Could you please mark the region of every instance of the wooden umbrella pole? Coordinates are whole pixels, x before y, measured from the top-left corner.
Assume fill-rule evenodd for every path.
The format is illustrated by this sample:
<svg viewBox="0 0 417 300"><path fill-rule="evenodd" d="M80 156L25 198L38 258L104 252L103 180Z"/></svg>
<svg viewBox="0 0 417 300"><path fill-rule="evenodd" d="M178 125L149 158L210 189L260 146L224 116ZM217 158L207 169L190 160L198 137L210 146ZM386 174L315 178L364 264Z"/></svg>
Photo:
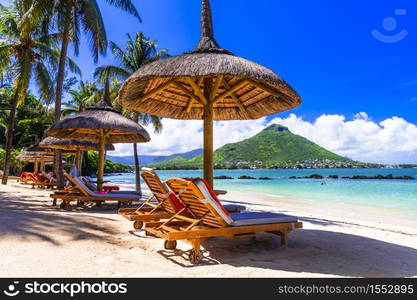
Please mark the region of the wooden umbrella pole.
<svg viewBox="0 0 417 300"><path fill-rule="evenodd" d="M204 81L204 93L206 100L207 98L207 103L204 107L204 117L203 115L204 123L204 177L207 182L213 187L213 166L214 168L213 159L213 102L211 98L212 84L212 79L207 77Z"/></svg>
<svg viewBox="0 0 417 300"><path fill-rule="evenodd" d="M34 164L34 174L37 174L39 169L38 160L39 159L35 159Z"/></svg>
<svg viewBox="0 0 417 300"><path fill-rule="evenodd" d="M79 159L79 165L78 167L80 177L82 174L82 169L83 159L84 151L80 150Z"/></svg>
<svg viewBox="0 0 417 300"><path fill-rule="evenodd" d="M41 160L40 166L40 170L41 172L45 172L45 160Z"/></svg>
<svg viewBox="0 0 417 300"><path fill-rule="evenodd" d="M99 134L99 149L98 166L97 179L97 183L98 191L102 191L103 189L103 178L104 174L105 154L105 136L104 129L100 129Z"/></svg>

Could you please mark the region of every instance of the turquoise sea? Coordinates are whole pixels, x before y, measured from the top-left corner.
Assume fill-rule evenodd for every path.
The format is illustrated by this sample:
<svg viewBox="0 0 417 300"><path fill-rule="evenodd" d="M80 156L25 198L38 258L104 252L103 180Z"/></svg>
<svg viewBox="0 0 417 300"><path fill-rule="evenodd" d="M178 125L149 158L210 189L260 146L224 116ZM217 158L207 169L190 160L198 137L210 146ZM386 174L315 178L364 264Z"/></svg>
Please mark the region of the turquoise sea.
<svg viewBox="0 0 417 300"><path fill-rule="evenodd" d="M247 170L215 170L215 176L229 176L235 178L231 180L215 180L215 188L220 189L250 193L304 201L318 205L335 204L353 205L359 207L370 207L386 209L400 213L410 214L417 219L417 180L366 180L332 179L326 178L330 175L347 176L360 175L371 176L392 174L394 176L400 176L407 175L417 178L417 168L409 169L323 169ZM172 177L202 177L202 170L176 170L174 171L157 171L162 180ZM125 185L134 185L134 173L106 176L106 180ZM243 175L255 177L268 177L273 179L268 181L256 180L240 180L236 178ZM301 177L313 174L319 174L325 177L324 179L289 179L293 176Z"/></svg>

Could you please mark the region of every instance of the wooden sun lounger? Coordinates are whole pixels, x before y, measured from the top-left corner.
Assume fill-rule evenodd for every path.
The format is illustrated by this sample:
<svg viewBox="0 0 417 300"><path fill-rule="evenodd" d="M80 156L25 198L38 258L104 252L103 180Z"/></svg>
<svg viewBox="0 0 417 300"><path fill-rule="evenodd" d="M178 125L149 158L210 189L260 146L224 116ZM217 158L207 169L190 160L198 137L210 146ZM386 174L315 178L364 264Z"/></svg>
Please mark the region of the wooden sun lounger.
<svg viewBox="0 0 417 300"><path fill-rule="evenodd" d="M42 172L42 176L49 182L53 183L57 183L56 179L50 174L46 172Z"/></svg>
<svg viewBox="0 0 417 300"><path fill-rule="evenodd" d="M22 172L20 175L19 181L23 184L29 184L34 181L27 175L27 172Z"/></svg>
<svg viewBox="0 0 417 300"><path fill-rule="evenodd" d="M143 179L152 193L152 197L146 201L138 208L125 208L119 209L118 214L130 221L134 221L133 227L136 229L141 229L145 222L155 222L164 219L168 219L178 212L177 208L170 197L170 193L163 184L157 174L153 170L147 169L143 169L141 175Z"/></svg>
<svg viewBox="0 0 417 300"><path fill-rule="evenodd" d="M32 188L36 188L34 187L36 186L40 188L52 188L57 186L57 184L48 180L42 180L37 178L36 174L29 173L25 172L26 173L23 173L20 179L20 181L24 184L32 185Z"/></svg>
<svg viewBox="0 0 417 300"><path fill-rule="evenodd" d="M152 193L152 197L141 205L139 208L125 208L119 209L119 214L128 220L134 222L133 227L136 229L141 229L145 222L155 222L159 220L166 219L171 217L184 207L184 205L172 191L168 190L161 181L155 171L151 169L143 168L141 175L147 185ZM245 209L245 206L233 205L225 205L226 209L230 212L239 212Z"/></svg>
<svg viewBox="0 0 417 300"><path fill-rule="evenodd" d="M98 194L88 189L81 180L78 181L67 173L64 173L64 175L69 182L71 183L72 187L57 191L49 196L55 201L59 199L63 201L60 206L62 208L68 207L72 201L77 201L77 203L84 202L94 202L98 205L106 201L117 201L120 207L121 203L128 205L132 204L134 202L141 200L141 196L132 194L133 195L117 193Z"/></svg>
<svg viewBox="0 0 417 300"><path fill-rule="evenodd" d="M147 234L156 236L166 240L164 245L165 249L176 249L177 240L182 240L191 244L193 248L190 253L189 258L191 263L196 264L202 262L203 256L200 247L207 238L221 236L233 239L251 238L255 236L256 232L267 232L281 236L281 244L286 246L287 240L287 236L290 231L297 228L302 228L302 223L297 221L294 217L270 213L244 213L231 215L240 216L241 221L235 221L225 213L224 209L205 197L196 186L194 183L183 179L176 178L167 180L168 186L175 192L185 205L185 208L167 220L158 222L150 222L145 224L145 229ZM252 225L249 220L245 220L244 215L252 216ZM261 216L267 214L266 221L256 217ZM185 210L189 210L189 216L182 215Z"/></svg>

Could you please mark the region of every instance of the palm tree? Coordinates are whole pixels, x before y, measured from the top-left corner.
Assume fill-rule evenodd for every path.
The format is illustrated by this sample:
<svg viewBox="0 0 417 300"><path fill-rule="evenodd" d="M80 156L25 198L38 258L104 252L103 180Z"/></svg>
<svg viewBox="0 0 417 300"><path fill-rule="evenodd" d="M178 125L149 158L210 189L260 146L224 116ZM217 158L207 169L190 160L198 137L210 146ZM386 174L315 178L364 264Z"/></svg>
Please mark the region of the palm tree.
<svg viewBox="0 0 417 300"><path fill-rule="evenodd" d="M127 43L124 49L123 49L113 42L110 42L110 48L118 64L116 65L106 65L96 68L94 75L99 81L103 81L109 77L115 78L124 81L138 69L144 65L154 61L160 58L168 56L167 49L157 50L157 42L145 37L143 33L139 31L133 40L129 33L127 36ZM144 125L152 124L156 133L160 132L162 128L161 118L147 114L138 113L129 111L125 111L125 114L133 120ZM137 144L135 143L133 147L135 166L136 186L137 190L141 190L140 183L140 170Z"/></svg>
<svg viewBox="0 0 417 300"><path fill-rule="evenodd" d="M7 131L8 119L10 112L9 106L8 104L12 98L13 97L13 93L11 89L1 88L0 89L0 127L4 129L5 136L7 136Z"/></svg>
<svg viewBox="0 0 417 300"><path fill-rule="evenodd" d="M78 56L81 30L87 38L89 42L91 51L95 62L97 62L99 54L105 54L107 47L107 39L104 24L101 13L96 0L33 0L32 5L21 24L29 23L29 20L39 19L47 15L55 20L56 27L62 36L61 43L61 54L59 62L56 82L55 101L55 122L59 122L61 115L61 109L64 79L65 79L65 62L67 55L69 45L72 43L76 55ZM106 0L106 2L131 14L141 21L139 14L131 0ZM63 178L61 160L61 152L56 150L55 171L59 187L63 188Z"/></svg>
<svg viewBox="0 0 417 300"><path fill-rule="evenodd" d="M13 76L13 84L14 94L10 102L10 111L8 120L5 150L4 175L2 180L2 184L7 184L8 175L10 170L11 156L13 145L14 128L17 108L24 102L31 78L38 87L41 98L49 103L52 99L54 94L53 84L48 67L56 66L60 53L53 47L53 43L60 37L57 35L45 35L42 26L37 22L22 22L23 17L30 7L32 1L14 1L12 5L7 7L0 4L0 72L8 71ZM68 65L73 72L80 73L80 71L73 61L66 59L64 64Z"/></svg>
<svg viewBox="0 0 417 300"><path fill-rule="evenodd" d="M99 98L97 94L98 90L95 83L87 83L80 81L79 85L79 89L73 89L67 90L72 99L70 101L63 103L64 107L61 112L62 117L64 117L84 111L88 106L97 102Z"/></svg>
<svg viewBox="0 0 417 300"><path fill-rule="evenodd" d="M95 0L57 0L55 3L56 22L58 30L62 34L61 53L57 76L55 98L55 122L59 122L61 115L61 105L64 79L65 77L65 62L67 55L68 47L71 42L74 46L75 54L78 55L79 50L80 34L81 30L87 37L90 43L90 48L95 62L97 62L99 54L105 54L107 47L107 39L104 24L99 7ZM125 11L130 13L136 17L141 21L140 17L133 3L129 0L106 0L106 2ZM60 186L63 186L63 181L60 151L57 151L57 157L55 167L56 172ZM41 8L51 2L50 0L36 0Z"/></svg>

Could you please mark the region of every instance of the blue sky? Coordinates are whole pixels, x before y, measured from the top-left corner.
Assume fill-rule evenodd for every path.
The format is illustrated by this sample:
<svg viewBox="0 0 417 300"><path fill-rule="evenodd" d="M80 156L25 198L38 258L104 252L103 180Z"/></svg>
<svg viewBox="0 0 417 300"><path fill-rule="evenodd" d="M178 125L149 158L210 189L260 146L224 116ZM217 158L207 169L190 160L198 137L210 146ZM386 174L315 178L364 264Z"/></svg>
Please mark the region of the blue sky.
<svg viewBox="0 0 417 300"><path fill-rule="evenodd" d="M355 0L345 1L323 0L231 0L227 1L211 0L214 18L215 36L222 47L232 50L235 54L257 62L273 70L291 84L303 98L303 104L290 112L278 114L285 117L292 112L310 121L323 114L343 114L348 118L363 110L377 122L393 116L400 116L413 123L417 123L417 38L417 2L412 0ZM135 18L110 6L103 0L98 0L104 18L109 39L123 46L128 32L134 35L138 30L158 41L161 48L168 48L173 55L180 54L193 48L198 41L199 31L200 0L141 0L134 1L143 19L143 23L139 23ZM74 58L82 69L84 80L93 81L92 74L95 66L85 43L78 57ZM408 35L396 43L385 43L378 40L371 34L374 29L387 36L393 36L406 29ZM397 23L395 29L386 30L382 24L385 18L394 18ZM114 62L112 56L100 57L98 65ZM395 15L396 9L406 9L406 15ZM0 0L2 4L8 1Z"/></svg>
<svg viewBox="0 0 417 300"><path fill-rule="evenodd" d="M417 11L417 0L351 0L347 1L327 0L211 0L213 12L215 36L220 45L243 57L261 64L273 70L293 86L303 99L302 105L290 111L253 121L219 122L215 125L215 147L250 137L272 122L288 126L292 132L304 136L331 151L360 161L395 163L417 163ZM173 56L193 49L198 41L200 33L199 23L201 0L134 0L144 22L140 24L135 18L108 5L105 0L97 0L101 8L109 39L124 47L127 33L134 34L141 30L147 36L158 41L160 48L168 48ZM163 119L164 129L160 135L152 135L152 141L141 148L142 154L169 154L189 151L202 146L202 121L178 121ZM83 80L91 81L95 66L85 42L79 56L75 58L83 73ZM133 152L130 144L118 144L114 155L129 155ZM114 63L110 53L105 57L101 57L97 65ZM177 134L190 137L186 141Z"/></svg>
<svg viewBox="0 0 417 300"><path fill-rule="evenodd" d="M363 110L377 122L393 116L400 116L410 122L417 123L417 115L415 111L417 107L417 1L404 1L382 0L377 1L289 0L240 0L228 1L212 0L215 34L216 38L222 47L232 50L235 54L265 65L280 75L296 89L303 98L303 105L291 111L307 120L313 120L323 114L343 114L348 118ZM138 31L144 31L147 36L158 40L160 47L169 49L171 54L180 54L193 48L198 41L200 4L200 0L149 0L135 1L143 19L143 23L139 24L134 18L109 6L102 0L99 1L106 24L109 39L124 46L126 32L133 34ZM87 48L83 47L77 61L83 70L84 80L92 80L91 76L94 66ZM393 36L405 29L408 33L405 38L395 43L386 43L376 39L370 32L375 29L387 36ZM397 24L396 28L384 26L383 20L390 17L395 19ZM100 59L99 64L112 62L112 56ZM395 15L395 9L406 9L406 14ZM289 112L278 115L285 117Z"/></svg>

